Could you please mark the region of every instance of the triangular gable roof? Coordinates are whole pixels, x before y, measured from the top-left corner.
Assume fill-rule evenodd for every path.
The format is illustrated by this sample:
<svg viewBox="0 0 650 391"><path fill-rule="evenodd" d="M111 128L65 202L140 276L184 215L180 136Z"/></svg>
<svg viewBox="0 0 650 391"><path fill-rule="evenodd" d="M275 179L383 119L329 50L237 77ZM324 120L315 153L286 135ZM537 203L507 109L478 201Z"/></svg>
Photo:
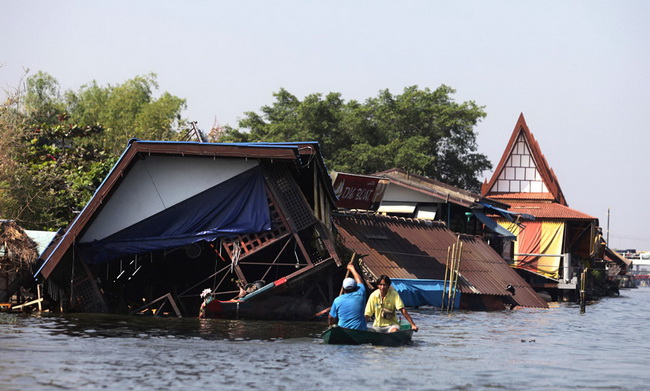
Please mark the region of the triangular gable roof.
<svg viewBox="0 0 650 391"><path fill-rule="evenodd" d="M548 164L537 142L528 128L522 112L519 118L499 163L490 181L482 185L482 196L507 199L522 199L550 201L566 206L568 205L560 187L558 179Z"/></svg>
<svg viewBox="0 0 650 391"><path fill-rule="evenodd" d="M209 158L267 159L271 161L281 161L290 162L300 167L317 159L318 165L319 179L329 195L329 202L333 206L335 202L334 192L331 188L331 181L323 163L317 142L292 143L286 144L252 143L229 144L186 142L143 141L133 139L129 143L126 149L111 171L98 188L92 198L73 222L69 225L64 234L51 246L43 254L44 263L36 274L47 278L69 249L91 225L103 206L115 192L134 165L141 157L150 156L185 156ZM137 198L137 193L132 196Z"/></svg>

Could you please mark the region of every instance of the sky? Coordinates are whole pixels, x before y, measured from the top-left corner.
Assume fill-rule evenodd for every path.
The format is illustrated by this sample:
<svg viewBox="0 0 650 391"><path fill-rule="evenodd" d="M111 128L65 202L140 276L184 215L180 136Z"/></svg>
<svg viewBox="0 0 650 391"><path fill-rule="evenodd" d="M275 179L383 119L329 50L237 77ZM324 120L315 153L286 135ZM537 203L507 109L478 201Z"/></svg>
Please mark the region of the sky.
<svg viewBox="0 0 650 391"><path fill-rule="evenodd" d="M647 120L650 106L650 2L618 0L606 1L387 1L381 0L337 1L150 1L0 1L0 95L15 90L27 76L42 70L57 79L62 91L75 90L93 81L103 86L120 84L136 76L156 73L160 94L167 92L188 100L183 116L207 131L215 124L236 126L243 114L274 102L273 94L283 87L300 99L312 93L339 92L346 101L374 97L385 88L398 95L407 86L435 89L444 83L457 91L452 97L458 102L473 101L484 108L488 116L476 126L478 148L496 168L521 112L555 173L570 207L598 218L611 248L650 251L650 211L645 202L650 194L650 131ZM488 180L493 172L483 173Z"/></svg>

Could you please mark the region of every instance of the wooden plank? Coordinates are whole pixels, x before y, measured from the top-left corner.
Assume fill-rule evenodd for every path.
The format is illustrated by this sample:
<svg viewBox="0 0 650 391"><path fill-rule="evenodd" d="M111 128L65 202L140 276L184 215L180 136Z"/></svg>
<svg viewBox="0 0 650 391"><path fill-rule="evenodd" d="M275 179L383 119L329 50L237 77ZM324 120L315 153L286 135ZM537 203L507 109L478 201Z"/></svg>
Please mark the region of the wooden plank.
<svg viewBox="0 0 650 391"><path fill-rule="evenodd" d="M12 307L12 309L17 310L23 309L25 307L33 305L38 304L40 308L41 302L44 300L41 298L34 300Z"/></svg>

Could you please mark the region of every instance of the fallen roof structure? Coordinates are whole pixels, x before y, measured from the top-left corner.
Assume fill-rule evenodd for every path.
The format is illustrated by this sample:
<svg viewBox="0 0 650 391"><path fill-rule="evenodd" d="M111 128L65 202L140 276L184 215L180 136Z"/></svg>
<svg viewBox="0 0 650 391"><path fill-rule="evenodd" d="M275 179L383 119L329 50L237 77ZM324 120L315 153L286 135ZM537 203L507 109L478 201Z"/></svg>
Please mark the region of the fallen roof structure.
<svg viewBox="0 0 650 391"><path fill-rule="evenodd" d="M616 251L609 248L605 246L603 259L606 261L608 266L607 271L609 276L612 277L620 275L625 275L632 268L633 262L632 260L628 259Z"/></svg>
<svg viewBox="0 0 650 391"><path fill-rule="evenodd" d="M339 261L332 236L330 214L336 199L316 142L228 144L148 141L133 140L79 216L44 253L36 277L46 281L45 292L65 310L85 312L160 313L168 302L166 310L180 316L197 314L201 303L200 292L208 288L212 296L225 303L239 296L241 287L247 287L250 312L238 311L237 316L293 318L307 318L332 303L332 280L326 277L338 271ZM279 295L295 298L292 308L287 308L286 302L273 304L268 300ZM263 288L254 293L251 288Z"/></svg>
<svg viewBox="0 0 650 391"><path fill-rule="evenodd" d="M4 303L8 304L14 294L20 293L21 288L32 288L34 284L31 277L38 257L38 244L29 236L27 231L23 229L13 220L0 220L0 303Z"/></svg>
<svg viewBox="0 0 650 391"><path fill-rule="evenodd" d="M398 279L423 279L444 280L449 254L449 249L459 238L463 245L463 250L459 267L460 275L458 287L462 294L459 308L477 310L497 310L512 306L548 308L547 303L506 263L504 259L479 237L467 235L458 235L447 228L445 224L428 220L420 220L359 213L336 213L333 217L344 245L354 251L362 257L365 276L371 282L382 274Z"/></svg>

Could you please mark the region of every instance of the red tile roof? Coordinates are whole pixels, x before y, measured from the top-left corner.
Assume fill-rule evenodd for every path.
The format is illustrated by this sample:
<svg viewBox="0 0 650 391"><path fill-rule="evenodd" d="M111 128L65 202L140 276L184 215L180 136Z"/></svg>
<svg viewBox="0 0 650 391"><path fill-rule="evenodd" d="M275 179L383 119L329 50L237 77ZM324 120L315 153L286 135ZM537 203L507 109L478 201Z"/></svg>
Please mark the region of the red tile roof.
<svg viewBox="0 0 650 391"><path fill-rule="evenodd" d="M364 257L362 262L377 276L385 274L393 278L422 279L444 279L448 250L457 240L457 235L441 223L375 215L346 214L334 216L334 221L340 233L344 245ZM505 290L508 283L516 288L516 295L511 297L519 306L526 307L547 308L547 304L533 290L491 247L480 238L462 234L463 250L460 266L461 278L458 283L462 294L478 295L512 296Z"/></svg>
<svg viewBox="0 0 650 391"><path fill-rule="evenodd" d="M552 219L575 220L594 220L597 218L560 204L548 202L532 202L509 200L507 201L511 206L510 211L516 213L525 213L533 215L537 218Z"/></svg>
<svg viewBox="0 0 650 391"><path fill-rule="evenodd" d="M555 199L551 193L492 193L488 198L493 199L501 200L509 205L512 204L508 201L513 200L524 200L547 201L552 201Z"/></svg>

